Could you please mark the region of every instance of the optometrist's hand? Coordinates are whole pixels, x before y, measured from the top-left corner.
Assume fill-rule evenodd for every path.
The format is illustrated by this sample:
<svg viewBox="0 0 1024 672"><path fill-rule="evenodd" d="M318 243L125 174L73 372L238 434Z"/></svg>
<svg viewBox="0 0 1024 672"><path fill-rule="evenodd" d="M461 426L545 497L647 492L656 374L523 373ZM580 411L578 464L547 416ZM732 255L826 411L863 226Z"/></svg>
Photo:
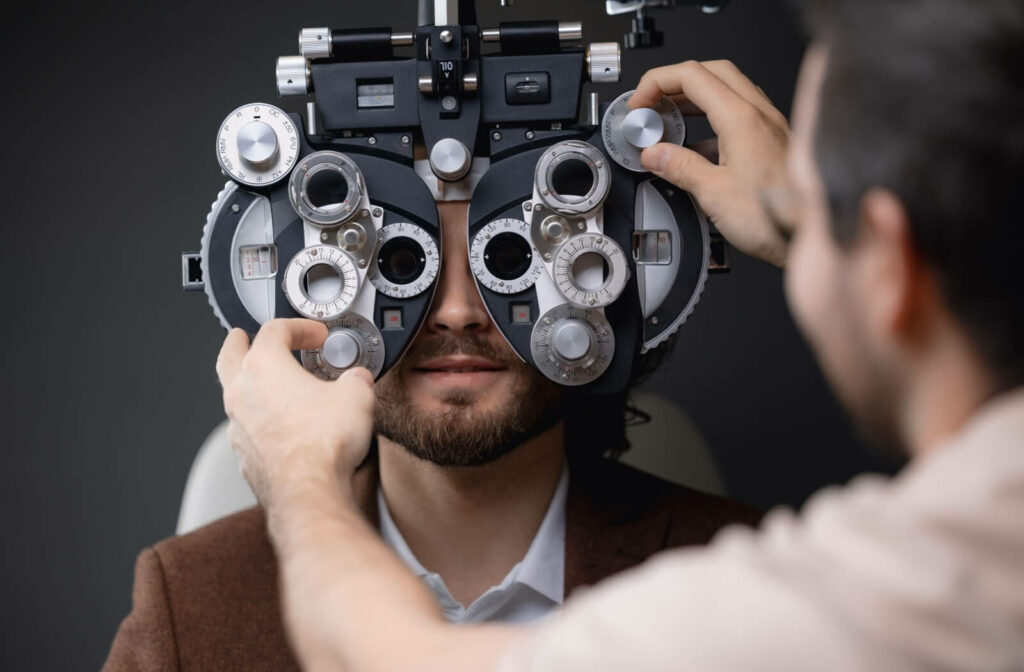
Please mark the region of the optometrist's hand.
<svg viewBox="0 0 1024 672"><path fill-rule="evenodd" d="M323 324L303 319L277 319L264 324L250 345L248 337L242 329L234 329L227 335L217 361L217 373L222 385L225 410L230 421L228 436L241 461L242 470L260 502L269 509L276 499L301 490L311 479L346 488L353 472L366 455L372 434L374 398L372 375L364 368L351 369L334 382L323 381L306 371L291 354L292 350L317 348L326 340L327 330Z"/></svg>
<svg viewBox="0 0 1024 672"><path fill-rule="evenodd" d="M629 102L631 108L651 106L664 94L673 99L685 114L705 114L718 138L687 148L662 142L644 150L642 160L646 169L692 194L718 229L733 246L747 254L780 266L785 263L787 242L761 204L761 191L784 184L786 155L791 133L786 117L775 108L764 92L728 61L688 62L649 70L642 78Z"/></svg>

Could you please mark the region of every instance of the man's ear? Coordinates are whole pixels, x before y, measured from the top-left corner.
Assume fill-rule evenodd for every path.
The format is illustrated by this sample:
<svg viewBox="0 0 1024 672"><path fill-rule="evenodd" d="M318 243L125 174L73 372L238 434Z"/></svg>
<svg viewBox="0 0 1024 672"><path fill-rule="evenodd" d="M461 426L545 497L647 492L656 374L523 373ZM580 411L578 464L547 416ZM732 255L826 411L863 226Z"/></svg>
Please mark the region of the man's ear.
<svg viewBox="0 0 1024 672"><path fill-rule="evenodd" d="M888 189L875 187L866 192L860 201L858 238L856 244L861 261L858 280L864 293L864 313L875 332L903 341L912 337L927 315L927 298L932 288L932 279L913 241L909 214L900 199Z"/></svg>

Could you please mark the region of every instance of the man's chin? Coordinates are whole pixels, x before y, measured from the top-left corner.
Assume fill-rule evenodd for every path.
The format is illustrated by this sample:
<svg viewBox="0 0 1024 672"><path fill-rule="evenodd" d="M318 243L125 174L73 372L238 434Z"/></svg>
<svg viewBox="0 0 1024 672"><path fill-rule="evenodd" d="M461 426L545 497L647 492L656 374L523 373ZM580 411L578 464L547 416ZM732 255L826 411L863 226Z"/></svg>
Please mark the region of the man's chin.
<svg viewBox="0 0 1024 672"><path fill-rule="evenodd" d="M562 390L549 382L529 394L509 395L509 399L493 399L493 391L453 388L433 392L424 399L418 394L408 394L399 386L378 387L378 403L376 409L376 432L402 446L412 455L440 466L453 467L481 466L508 454L518 446L554 426L563 417Z"/></svg>

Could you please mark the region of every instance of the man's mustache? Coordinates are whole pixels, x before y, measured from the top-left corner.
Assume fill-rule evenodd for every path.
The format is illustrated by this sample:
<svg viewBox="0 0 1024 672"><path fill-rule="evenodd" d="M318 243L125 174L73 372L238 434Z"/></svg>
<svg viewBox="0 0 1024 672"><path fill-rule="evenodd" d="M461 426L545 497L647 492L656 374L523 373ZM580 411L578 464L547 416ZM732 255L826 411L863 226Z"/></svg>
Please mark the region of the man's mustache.
<svg viewBox="0 0 1024 672"><path fill-rule="evenodd" d="M511 353L508 347L500 348L486 339L476 335L455 337L449 336L433 336L423 339L417 338L403 357L405 364L414 368L430 360L440 357L461 355L489 359L501 365L511 367L520 364L520 360Z"/></svg>

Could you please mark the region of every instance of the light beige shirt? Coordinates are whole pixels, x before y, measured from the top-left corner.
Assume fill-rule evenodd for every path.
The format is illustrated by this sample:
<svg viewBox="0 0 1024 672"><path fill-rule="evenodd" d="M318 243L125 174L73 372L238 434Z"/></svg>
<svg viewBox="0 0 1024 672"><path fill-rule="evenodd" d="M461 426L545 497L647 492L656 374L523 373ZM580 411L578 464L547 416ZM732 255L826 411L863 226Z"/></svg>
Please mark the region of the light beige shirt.
<svg viewBox="0 0 1024 672"><path fill-rule="evenodd" d="M569 601L562 613L547 620L500 666L501 670L614 672L636 670L873 672L959 670L995 672L1024 671L1024 393L1023 389L995 400L976 413L961 433L929 456L913 461L898 478L861 477L848 487L829 489L813 497L800 516L780 510L767 517L760 533L728 528L705 550L670 551Z"/></svg>

